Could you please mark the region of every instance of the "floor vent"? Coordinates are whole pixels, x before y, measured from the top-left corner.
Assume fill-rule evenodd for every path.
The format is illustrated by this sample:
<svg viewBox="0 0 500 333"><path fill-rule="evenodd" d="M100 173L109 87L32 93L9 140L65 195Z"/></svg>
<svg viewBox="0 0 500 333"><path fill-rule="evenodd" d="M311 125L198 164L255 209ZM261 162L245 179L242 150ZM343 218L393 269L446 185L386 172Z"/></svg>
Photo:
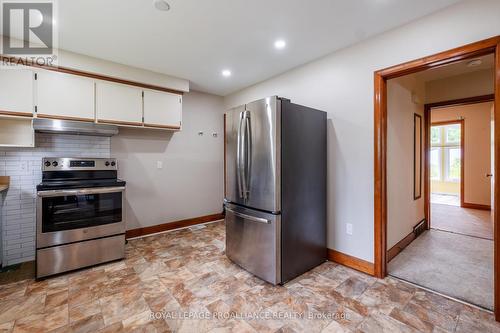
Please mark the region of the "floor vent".
<svg viewBox="0 0 500 333"><path fill-rule="evenodd" d="M413 229L413 233L415 234L415 238L419 236L421 234L426 230L426 226L425 219L424 219L418 223Z"/></svg>

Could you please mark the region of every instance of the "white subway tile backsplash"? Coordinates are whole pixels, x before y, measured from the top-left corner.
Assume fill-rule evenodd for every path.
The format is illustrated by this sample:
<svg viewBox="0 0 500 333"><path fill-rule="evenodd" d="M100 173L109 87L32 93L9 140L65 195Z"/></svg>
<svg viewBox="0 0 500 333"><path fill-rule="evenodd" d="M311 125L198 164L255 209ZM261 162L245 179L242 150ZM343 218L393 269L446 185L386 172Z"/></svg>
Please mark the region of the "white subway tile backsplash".
<svg viewBox="0 0 500 333"><path fill-rule="evenodd" d="M74 135L46 134L36 133L35 148L0 148L0 175L10 176L11 185L8 191L0 197L2 229L0 227L3 255L1 252L2 260L2 265L7 266L35 259L36 213L36 185L41 182L42 157L110 157L110 138Z"/></svg>

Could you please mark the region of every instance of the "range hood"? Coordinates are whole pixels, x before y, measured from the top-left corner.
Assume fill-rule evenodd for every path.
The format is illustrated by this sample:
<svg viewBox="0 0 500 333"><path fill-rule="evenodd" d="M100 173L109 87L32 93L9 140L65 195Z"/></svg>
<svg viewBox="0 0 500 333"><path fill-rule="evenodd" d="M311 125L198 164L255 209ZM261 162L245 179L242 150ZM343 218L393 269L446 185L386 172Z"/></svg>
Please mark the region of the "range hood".
<svg viewBox="0 0 500 333"><path fill-rule="evenodd" d="M49 133L72 134L96 136L104 136L109 137L118 134L119 131L117 126L111 125L107 125L84 122L77 121L59 120L36 118L33 121L34 131L42 133Z"/></svg>

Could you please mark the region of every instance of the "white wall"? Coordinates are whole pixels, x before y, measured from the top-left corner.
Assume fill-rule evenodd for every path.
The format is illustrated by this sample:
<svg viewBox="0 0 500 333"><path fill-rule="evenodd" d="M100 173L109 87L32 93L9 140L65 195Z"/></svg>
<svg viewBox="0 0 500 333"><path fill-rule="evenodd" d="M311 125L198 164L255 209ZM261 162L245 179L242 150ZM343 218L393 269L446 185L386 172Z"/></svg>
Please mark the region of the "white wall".
<svg viewBox="0 0 500 333"><path fill-rule="evenodd" d="M448 77L448 78L426 82L426 103L431 103L485 95L492 94L494 93L494 70L483 70L481 71Z"/></svg>
<svg viewBox="0 0 500 333"><path fill-rule="evenodd" d="M111 155L119 159L119 176L127 181L127 229L156 225L173 221L218 213L222 213L223 191L223 101L221 97L197 92L191 92L183 96L183 124L181 132L160 131L136 129L120 129L120 134L111 138ZM157 161L163 162L163 169L157 169ZM203 137L198 135L198 131L204 131ZM212 133L218 133L217 138L212 137Z"/></svg>
<svg viewBox="0 0 500 333"><path fill-rule="evenodd" d="M109 76L163 87L186 92L189 91L189 82L188 80L133 67L120 64L63 50L58 50L58 65L61 66L70 68Z"/></svg>
<svg viewBox="0 0 500 333"><path fill-rule="evenodd" d="M370 261L374 260L374 236L373 213L374 188L373 153L374 140L373 125L373 73L377 70L473 42L500 34L500 21L497 16L500 11L500 0L468 0L356 45L334 53L328 56L228 96L224 99L226 108L274 94L289 98L294 102L306 105L327 111L329 119L328 136L328 247ZM345 231L345 223L353 223L353 236L348 236ZM293 52L293 48L286 51Z"/></svg>
<svg viewBox="0 0 500 333"><path fill-rule="evenodd" d="M424 190L423 135L421 150L421 170L422 174L421 185L421 198L414 200L414 116L415 112L422 116L422 136L424 132L424 97L425 86L423 82L419 82L414 76L407 76L388 81L387 154L387 197L388 201L387 214L387 248L389 249L409 234L418 222L425 218L424 203Z"/></svg>
<svg viewBox="0 0 500 333"><path fill-rule="evenodd" d="M168 88L185 92L189 92L189 81L185 79L159 73L143 69L125 65L110 61L59 49L54 50L57 60L53 65L112 77L147 84ZM18 44L21 40L14 39ZM1 34L0 39L5 38Z"/></svg>

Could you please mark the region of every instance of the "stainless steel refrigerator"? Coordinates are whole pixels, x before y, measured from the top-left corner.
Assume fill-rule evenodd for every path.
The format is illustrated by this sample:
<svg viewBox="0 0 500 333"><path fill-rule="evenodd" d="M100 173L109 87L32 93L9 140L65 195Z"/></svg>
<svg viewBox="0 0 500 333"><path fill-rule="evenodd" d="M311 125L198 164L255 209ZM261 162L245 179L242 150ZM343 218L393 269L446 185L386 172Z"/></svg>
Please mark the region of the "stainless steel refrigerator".
<svg viewBox="0 0 500 333"><path fill-rule="evenodd" d="M326 239L326 185L327 123L326 112L291 103L288 99L273 96L231 109L226 114L225 144L226 152L226 194L225 198L226 250L227 257L243 268L264 280L274 284L281 284L294 278L324 262L327 258Z"/></svg>

